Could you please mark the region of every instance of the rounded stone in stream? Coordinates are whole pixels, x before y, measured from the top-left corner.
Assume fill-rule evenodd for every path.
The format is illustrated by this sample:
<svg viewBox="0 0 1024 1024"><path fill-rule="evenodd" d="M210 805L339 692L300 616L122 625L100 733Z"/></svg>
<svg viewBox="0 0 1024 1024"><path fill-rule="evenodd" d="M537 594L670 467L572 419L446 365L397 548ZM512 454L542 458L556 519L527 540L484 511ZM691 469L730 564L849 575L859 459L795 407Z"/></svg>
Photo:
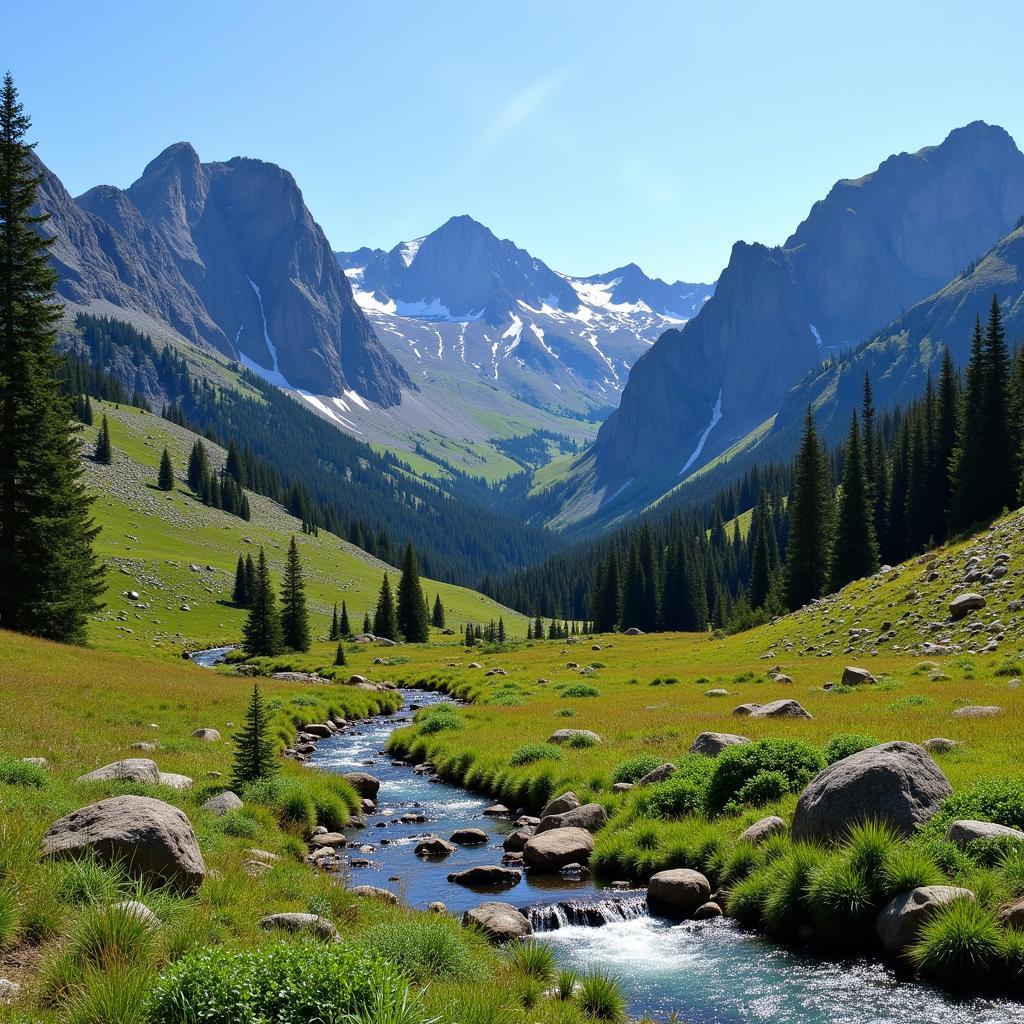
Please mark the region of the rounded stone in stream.
<svg viewBox="0 0 1024 1024"><path fill-rule="evenodd" d="M675 918L685 918L691 916L699 907L709 902L711 891L710 885L706 877L698 871L682 868L659 872L652 876L648 885L648 903L652 912Z"/></svg>
<svg viewBox="0 0 1024 1024"><path fill-rule="evenodd" d="M580 807L581 803L578 796L573 791L568 791L554 798L547 803L541 811L540 818L560 813Z"/></svg>
<svg viewBox="0 0 1024 1024"><path fill-rule="evenodd" d="M557 873L564 865L575 862L587 864L595 846L592 835L586 829L575 827L552 828L552 830L530 837L523 850L524 864L538 873Z"/></svg>
<svg viewBox="0 0 1024 1024"><path fill-rule="evenodd" d="M489 838L487 833L481 829L470 827L456 830L452 833L449 838L451 842L461 845L478 845L487 843Z"/></svg>
<svg viewBox="0 0 1024 1024"><path fill-rule="evenodd" d="M380 786L380 781L369 773L356 771L343 774L342 778L350 784L359 796L365 800L376 801Z"/></svg>
<svg viewBox="0 0 1024 1024"><path fill-rule="evenodd" d="M523 938L533 933L533 928L528 918L512 905L499 902L488 902L465 912L462 920L465 927L475 926L481 929L492 942L500 943Z"/></svg>
<svg viewBox="0 0 1024 1024"><path fill-rule="evenodd" d="M518 870L498 865L480 865L447 875L448 882L465 886L474 887L478 886L511 887L518 884L522 878L522 873Z"/></svg>
<svg viewBox="0 0 1024 1024"><path fill-rule="evenodd" d="M417 856L426 857L433 857L437 858L444 857L456 852L457 848L455 845L437 836L430 836L418 842L414 851Z"/></svg>

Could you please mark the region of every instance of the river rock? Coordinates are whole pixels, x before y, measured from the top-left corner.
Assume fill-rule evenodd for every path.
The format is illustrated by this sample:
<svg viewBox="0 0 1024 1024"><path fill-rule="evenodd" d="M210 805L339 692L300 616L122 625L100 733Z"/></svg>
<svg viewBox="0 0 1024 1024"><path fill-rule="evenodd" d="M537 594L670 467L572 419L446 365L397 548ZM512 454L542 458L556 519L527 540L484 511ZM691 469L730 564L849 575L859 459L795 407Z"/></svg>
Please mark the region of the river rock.
<svg viewBox="0 0 1024 1024"><path fill-rule="evenodd" d="M922 927L941 907L960 899L975 899L974 893L965 888L938 885L919 887L897 895L890 900L878 915L876 922L876 931L883 946L890 953L901 954L914 944Z"/></svg>
<svg viewBox="0 0 1024 1024"><path fill-rule="evenodd" d="M325 847L336 848L342 848L347 846L347 839L345 835L337 832L332 832L327 831L314 835L310 840L310 846L314 848L321 848Z"/></svg>
<svg viewBox="0 0 1024 1024"><path fill-rule="evenodd" d="M507 817L510 813L509 808L502 804L495 804L486 808L481 812L484 816L491 817Z"/></svg>
<svg viewBox="0 0 1024 1024"><path fill-rule="evenodd" d="M952 790L946 777L921 746L897 740L869 748L837 761L818 774L799 798L792 822L792 838L796 840L834 843L843 840L853 825L872 820L882 821L901 834L909 834L938 811Z"/></svg>
<svg viewBox="0 0 1024 1024"><path fill-rule="evenodd" d="M463 926L478 926L492 942L500 943L524 938L534 933L529 919L515 907L507 903L489 902L464 912L463 919Z"/></svg>
<svg viewBox="0 0 1024 1024"><path fill-rule="evenodd" d="M199 728L192 733L192 737L205 742L215 742L220 740L221 736L218 730L211 728Z"/></svg>
<svg viewBox="0 0 1024 1024"><path fill-rule="evenodd" d="M1002 714L1002 708L998 706L967 706L954 710L951 717L958 718L975 718L994 717Z"/></svg>
<svg viewBox="0 0 1024 1024"><path fill-rule="evenodd" d="M436 836L431 836L417 842L414 853L418 856L429 857L444 857L456 852L457 848L454 844Z"/></svg>
<svg viewBox="0 0 1024 1024"><path fill-rule="evenodd" d="M520 883L523 874L518 870L498 865L478 865L447 875L448 882L470 887L483 886L510 887Z"/></svg>
<svg viewBox="0 0 1024 1024"><path fill-rule="evenodd" d="M122 862L131 875L151 883L163 884L180 893L191 894L202 884L206 871L205 864L189 820L181 810L162 801L147 797L128 795L105 799L68 814L51 825L42 838L42 853L45 858L70 859L91 854L107 866Z"/></svg>
<svg viewBox="0 0 1024 1024"><path fill-rule="evenodd" d="M451 842L461 845L478 845L488 843L488 835L484 830L477 828L464 828L454 831L449 838Z"/></svg>
<svg viewBox="0 0 1024 1024"><path fill-rule="evenodd" d="M549 736L548 742L557 744L570 743L575 736L584 736L590 741L595 744L600 744L602 740L601 736L595 732L585 729L562 728L557 730Z"/></svg>
<svg viewBox="0 0 1024 1024"><path fill-rule="evenodd" d="M794 699L781 699L759 706L750 712L750 717L757 719L764 718L776 718L781 717L809 719L813 716Z"/></svg>
<svg viewBox="0 0 1024 1024"><path fill-rule="evenodd" d="M594 847L594 841L589 831L576 827L557 828L532 836L527 842L523 850L524 863L540 874L557 872L565 865L573 862L588 863Z"/></svg>
<svg viewBox="0 0 1024 1024"><path fill-rule="evenodd" d="M669 917L681 919L691 916L697 908L709 901L711 893L710 884L704 875L694 870L683 868L662 871L653 875L649 881L647 899L652 911Z"/></svg>
<svg viewBox="0 0 1024 1024"><path fill-rule="evenodd" d="M876 679L871 672L863 668L852 666L846 666L843 670L841 679L841 683L846 686L855 686L875 683Z"/></svg>
<svg viewBox="0 0 1024 1024"><path fill-rule="evenodd" d="M786 832L786 822L779 816L767 816L752 824L741 833L739 841L757 845L776 835Z"/></svg>
<svg viewBox="0 0 1024 1024"><path fill-rule="evenodd" d="M119 911L125 915L136 919L149 928L154 930L160 927L160 921L150 908L140 901L136 900L130 900L112 904L111 909Z"/></svg>
<svg viewBox="0 0 1024 1024"><path fill-rule="evenodd" d="M321 739L331 738L334 734L334 730L324 723L312 723L304 726L303 731L309 735Z"/></svg>
<svg viewBox="0 0 1024 1024"><path fill-rule="evenodd" d="M269 931L279 930L294 934L305 934L329 942L340 942L340 936L335 926L328 919L315 914L307 913L287 912L269 915L262 918L259 923L260 927Z"/></svg>
<svg viewBox="0 0 1024 1024"><path fill-rule="evenodd" d="M505 838L503 844L503 848L506 852L513 853L521 853L525 847L526 843L534 833L534 829L530 828L520 828L508 834Z"/></svg>
<svg viewBox="0 0 1024 1024"><path fill-rule="evenodd" d="M245 805L238 795L230 791L226 791L209 798L202 805L202 809L219 816L223 816L230 811L239 810Z"/></svg>
<svg viewBox="0 0 1024 1024"><path fill-rule="evenodd" d="M348 892L359 897L376 899L394 905L399 905L400 901L398 896L394 893L380 887L369 885L360 885L349 888Z"/></svg>
<svg viewBox="0 0 1024 1024"><path fill-rule="evenodd" d="M739 735L713 732L702 732L697 737L689 749L690 753L703 755L709 757L715 757L728 746L746 744L751 742L747 737Z"/></svg>
<svg viewBox="0 0 1024 1024"><path fill-rule="evenodd" d="M671 763L664 763L651 771L638 780L636 784L639 788L652 785L668 780L677 770L677 766Z"/></svg>
<svg viewBox="0 0 1024 1024"><path fill-rule="evenodd" d="M577 795L573 791L568 791L549 801L543 808L540 815L541 819L549 815L558 814L580 807L581 803Z"/></svg>
<svg viewBox="0 0 1024 1024"><path fill-rule="evenodd" d="M962 619L972 611L983 609L987 603L985 597L979 593L967 592L959 595L950 602L948 607L951 617L956 620Z"/></svg>
<svg viewBox="0 0 1024 1024"><path fill-rule="evenodd" d="M983 839L1011 839L1024 842L1024 832L1010 827L995 823L975 820L959 820L951 823L945 837L963 850L973 841Z"/></svg>
<svg viewBox="0 0 1024 1024"><path fill-rule="evenodd" d="M130 758L111 763L79 777L78 782L109 781L119 781L140 782L158 784L160 780L160 771L153 760L141 758Z"/></svg>
<svg viewBox="0 0 1024 1024"><path fill-rule="evenodd" d="M723 912L720 905L717 902L709 901L698 907L693 913L693 920L705 920L723 917Z"/></svg>
<svg viewBox="0 0 1024 1024"><path fill-rule="evenodd" d="M590 832L596 831L605 825L607 821L607 813L601 804L590 803L564 812L543 817L535 830L538 835L552 830L566 828L575 828L584 829Z"/></svg>
<svg viewBox="0 0 1024 1024"><path fill-rule="evenodd" d="M379 780L368 773L355 771L341 775L353 788L361 798L376 801L380 786Z"/></svg>
<svg viewBox="0 0 1024 1024"><path fill-rule="evenodd" d="M427 908L429 912L439 914L447 913L447 907L445 903L441 901L434 901L429 904Z"/></svg>

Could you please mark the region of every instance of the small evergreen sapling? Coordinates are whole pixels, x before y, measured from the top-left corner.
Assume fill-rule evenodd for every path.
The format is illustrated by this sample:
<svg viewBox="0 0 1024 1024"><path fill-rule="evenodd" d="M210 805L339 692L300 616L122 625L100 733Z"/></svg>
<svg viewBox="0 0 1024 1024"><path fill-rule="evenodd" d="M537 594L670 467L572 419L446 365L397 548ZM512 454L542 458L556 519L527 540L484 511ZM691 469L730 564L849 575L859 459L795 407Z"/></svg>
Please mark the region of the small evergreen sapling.
<svg viewBox="0 0 1024 1024"><path fill-rule="evenodd" d="M165 447L162 454L158 474L158 488L163 491L168 492L173 491L174 487L174 473L173 466L168 449Z"/></svg>
<svg viewBox="0 0 1024 1024"><path fill-rule="evenodd" d="M277 772L278 766L270 736L270 722L258 683L254 686L242 729L232 737L235 747L233 771L233 783L236 787L259 780L273 777Z"/></svg>

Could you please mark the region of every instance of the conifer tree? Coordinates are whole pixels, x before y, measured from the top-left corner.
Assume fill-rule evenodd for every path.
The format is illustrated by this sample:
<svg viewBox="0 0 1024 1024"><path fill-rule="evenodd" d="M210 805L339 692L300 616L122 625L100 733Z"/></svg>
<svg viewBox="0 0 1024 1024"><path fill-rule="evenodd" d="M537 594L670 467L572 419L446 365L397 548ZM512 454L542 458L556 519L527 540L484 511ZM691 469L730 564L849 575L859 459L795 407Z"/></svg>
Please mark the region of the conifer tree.
<svg viewBox="0 0 1024 1024"><path fill-rule="evenodd" d="M280 653L282 641L281 626L264 551L261 547L256 563L254 585L251 594L250 610L243 631L243 648L248 656L272 656Z"/></svg>
<svg viewBox="0 0 1024 1024"><path fill-rule="evenodd" d="M246 556L245 564L246 586L245 592L246 598L246 608L250 605L255 588L256 578L256 568L251 554Z"/></svg>
<svg viewBox="0 0 1024 1024"><path fill-rule="evenodd" d="M396 610L398 631L409 643L423 643L429 640L429 621L426 611L420 580L418 562L414 548L410 540L407 545L404 553L402 575L398 584Z"/></svg>
<svg viewBox="0 0 1024 1024"><path fill-rule="evenodd" d="M989 487L985 478L988 465L984 450L986 432L984 403L986 395L985 343L979 318L974 328L958 427L957 443L952 462L952 495L950 525L955 530L961 530L981 520L988 512L983 503Z"/></svg>
<svg viewBox="0 0 1024 1024"><path fill-rule="evenodd" d="M622 627L644 629L645 613L645 597L647 586L644 574L639 545L634 537L630 546L629 555L622 592Z"/></svg>
<svg viewBox="0 0 1024 1024"><path fill-rule="evenodd" d="M467 623L465 631L465 644L467 647L471 647L475 645L476 641L474 629L472 623Z"/></svg>
<svg viewBox="0 0 1024 1024"><path fill-rule="evenodd" d="M339 624L339 638L346 638L352 634L346 603L343 599Z"/></svg>
<svg viewBox="0 0 1024 1024"><path fill-rule="evenodd" d="M772 546L769 534L773 534L774 530L768 509L766 493L762 490L752 519L753 547L750 575L749 605L753 609L758 609L764 606L771 590L774 567L772 563Z"/></svg>
<svg viewBox="0 0 1024 1024"><path fill-rule="evenodd" d="M787 546L784 581L786 603L791 610L795 610L823 593L828 578L832 496L828 466L817 432L812 412L809 406L805 418L804 430L793 473L793 488L790 504L790 532Z"/></svg>
<svg viewBox="0 0 1024 1024"><path fill-rule="evenodd" d="M285 563L281 594L281 622L283 643L289 648L296 651L309 651L311 641L302 568L296 542L293 535L289 548Z"/></svg>
<svg viewBox="0 0 1024 1024"><path fill-rule="evenodd" d="M204 501L203 493L210 470L205 448L201 441L197 439L194 444L190 453L187 472L187 479L190 489Z"/></svg>
<svg viewBox="0 0 1024 1024"><path fill-rule="evenodd" d="M395 605L388 575L385 571L383 578L376 607L373 623L373 635L396 641L399 635Z"/></svg>
<svg viewBox="0 0 1024 1024"><path fill-rule="evenodd" d="M950 351L946 347L940 372L931 435L929 474L929 488L931 535L938 544L946 539L948 518L952 501L951 466L956 446L959 396L959 379Z"/></svg>
<svg viewBox="0 0 1024 1024"><path fill-rule="evenodd" d="M436 594L432 615L432 623L434 627L441 629L445 629L445 615L444 608L440 599L439 594Z"/></svg>
<svg viewBox="0 0 1024 1024"><path fill-rule="evenodd" d="M249 603L249 582L247 574L245 561L240 554L236 566L235 579L232 594L232 602L239 607L248 607Z"/></svg>
<svg viewBox="0 0 1024 1024"><path fill-rule="evenodd" d="M544 629L540 614L535 616L534 627L534 639L544 639Z"/></svg>
<svg viewBox="0 0 1024 1024"><path fill-rule="evenodd" d="M503 618L499 616L497 627L496 637L499 644L505 644L507 637Z"/></svg>
<svg viewBox="0 0 1024 1024"><path fill-rule="evenodd" d="M346 658L344 648L342 643L339 639L337 646L334 664L337 666L342 666L346 664Z"/></svg>
<svg viewBox="0 0 1024 1024"><path fill-rule="evenodd" d="M922 414L913 417L909 460L907 470L907 492L905 510L905 538L907 555L921 552L926 548L931 537L929 529L931 523L928 466L928 455L925 438L928 429Z"/></svg>
<svg viewBox="0 0 1024 1024"><path fill-rule="evenodd" d="M1015 505L1017 490L1016 467L1017 446L1013 442L1011 431L1010 366L998 297L993 294L984 339L985 365L983 409L982 413L983 433L982 450L985 462L984 469L986 488L982 499L979 518L988 519Z"/></svg>
<svg viewBox="0 0 1024 1024"><path fill-rule="evenodd" d="M104 413L94 449L94 458L96 462L107 465L113 464L113 452L107 417Z"/></svg>
<svg viewBox="0 0 1024 1024"><path fill-rule="evenodd" d="M527 619L527 625L526 640L529 641L533 639L533 624L531 619Z"/></svg>
<svg viewBox="0 0 1024 1024"><path fill-rule="evenodd" d="M601 564L595 586L595 594L593 604L593 613L597 632L611 632L618 628L622 613L621 588L617 555L613 547L605 561Z"/></svg>
<svg viewBox="0 0 1024 1024"><path fill-rule="evenodd" d="M58 276L47 260L53 241L39 233L49 216L34 214L41 175L26 136L31 123L21 107L11 74L6 74L0 94L0 627L65 642L85 643L87 617L99 609L103 570L91 547L98 531L89 515L92 499L85 491L71 404L61 393L58 370L61 364L54 351L55 329L63 308L53 300Z"/></svg>
<svg viewBox="0 0 1024 1024"><path fill-rule="evenodd" d="M369 635L372 631L372 624L370 616L368 609L364 614L363 627L363 632Z"/></svg>
<svg viewBox="0 0 1024 1024"><path fill-rule="evenodd" d="M246 712L242 729L233 736L235 748L232 784L235 788L276 775L278 767L271 739L271 725L258 684L254 684L252 695Z"/></svg>
<svg viewBox="0 0 1024 1024"><path fill-rule="evenodd" d="M333 609L332 620L328 637L329 641L336 641L340 638L339 629L338 608L335 602Z"/></svg>
<svg viewBox="0 0 1024 1024"><path fill-rule="evenodd" d="M837 591L851 581L873 573L878 567L878 550L867 482L867 473L857 417L854 412L846 446L843 478L836 522L835 540L831 551L830 588Z"/></svg>
<svg viewBox="0 0 1024 1024"><path fill-rule="evenodd" d="M174 490L174 473L173 466L168 449L165 447L162 454L158 474L158 489L168 492Z"/></svg>

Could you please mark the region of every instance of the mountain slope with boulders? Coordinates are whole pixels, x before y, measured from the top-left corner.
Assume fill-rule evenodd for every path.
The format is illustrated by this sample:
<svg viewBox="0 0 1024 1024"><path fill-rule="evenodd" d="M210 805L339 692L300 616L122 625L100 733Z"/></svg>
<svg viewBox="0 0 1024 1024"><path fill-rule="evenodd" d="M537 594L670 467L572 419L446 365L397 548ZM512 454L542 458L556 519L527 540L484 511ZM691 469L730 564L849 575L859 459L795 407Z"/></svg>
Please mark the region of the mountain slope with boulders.
<svg viewBox="0 0 1024 1024"><path fill-rule="evenodd" d="M618 410L603 425L592 449L576 468L576 486L564 502L560 522L607 521L651 502L776 414L791 388L829 356L857 343L948 282L1014 226L1024 209L1024 157L1004 129L977 122L951 132L941 145L888 158L870 175L837 183L781 248L737 243L716 292L696 317L680 329L667 331L632 370Z"/></svg>

